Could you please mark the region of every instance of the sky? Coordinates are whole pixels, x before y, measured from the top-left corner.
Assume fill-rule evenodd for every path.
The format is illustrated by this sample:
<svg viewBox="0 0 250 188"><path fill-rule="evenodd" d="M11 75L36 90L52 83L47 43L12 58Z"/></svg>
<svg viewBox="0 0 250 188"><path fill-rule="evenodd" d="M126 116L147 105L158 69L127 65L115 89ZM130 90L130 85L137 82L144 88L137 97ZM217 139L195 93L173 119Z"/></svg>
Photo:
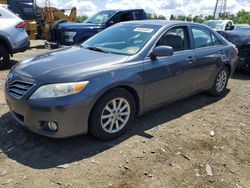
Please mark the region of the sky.
<svg viewBox="0 0 250 188"><path fill-rule="evenodd" d="M54 6L60 9L76 7L78 11L78 15L86 15L90 16L98 11L108 9L121 9L142 8L147 12L159 15L163 15L168 18L169 18L171 14L176 15L188 15L190 14L194 16L200 14L206 15L213 14L214 8L217 0L50 0L51 6ZM239 10L244 9L250 12L250 0L227 0L227 12L234 13L238 12ZM43 7L45 0L37 0L37 4Z"/></svg>

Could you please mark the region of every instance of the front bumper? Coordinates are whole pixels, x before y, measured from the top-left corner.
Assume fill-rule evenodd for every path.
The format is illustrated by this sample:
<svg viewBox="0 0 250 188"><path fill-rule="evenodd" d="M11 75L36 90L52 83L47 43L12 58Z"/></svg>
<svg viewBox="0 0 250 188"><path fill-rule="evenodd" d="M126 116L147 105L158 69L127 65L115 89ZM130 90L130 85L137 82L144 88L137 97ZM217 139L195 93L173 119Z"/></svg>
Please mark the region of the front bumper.
<svg viewBox="0 0 250 188"><path fill-rule="evenodd" d="M88 119L93 105L90 98L81 94L79 94L61 98L48 99L30 100L26 98L17 99L9 94L5 87L5 96L8 107L9 106L12 117L23 127L31 131L48 137L57 138L62 138L82 134L88 133ZM57 122L58 126L58 131L54 132L43 129L44 122L48 122L50 121Z"/></svg>

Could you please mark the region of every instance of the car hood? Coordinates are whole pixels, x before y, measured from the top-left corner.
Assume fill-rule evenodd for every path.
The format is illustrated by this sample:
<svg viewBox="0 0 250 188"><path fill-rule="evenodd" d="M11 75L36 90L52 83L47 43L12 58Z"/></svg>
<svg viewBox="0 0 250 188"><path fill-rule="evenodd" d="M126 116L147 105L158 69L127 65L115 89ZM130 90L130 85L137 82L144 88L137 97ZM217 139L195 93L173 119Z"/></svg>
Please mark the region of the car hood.
<svg viewBox="0 0 250 188"><path fill-rule="evenodd" d="M79 47L69 47L57 50L46 53L30 58L19 63L14 67L14 71L20 75L38 80L44 83L67 82L81 81L87 77L91 75L113 69L121 65L127 60L128 56L118 55L99 52L89 50Z"/></svg>
<svg viewBox="0 0 250 188"><path fill-rule="evenodd" d="M69 31L76 30L91 29L100 29L104 27L103 25L98 25L90 23L74 23L66 22L68 23L64 23L60 24L60 25L59 29L63 31L67 31L71 30Z"/></svg>
<svg viewBox="0 0 250 188"><path fill-rule="evenodd" d="M221 35L229 41L236 45L239 49L240 48L244 46L249 44L250 42L250 34L246 33L231 31L222 31L218 33L222 34Z"/></svg>

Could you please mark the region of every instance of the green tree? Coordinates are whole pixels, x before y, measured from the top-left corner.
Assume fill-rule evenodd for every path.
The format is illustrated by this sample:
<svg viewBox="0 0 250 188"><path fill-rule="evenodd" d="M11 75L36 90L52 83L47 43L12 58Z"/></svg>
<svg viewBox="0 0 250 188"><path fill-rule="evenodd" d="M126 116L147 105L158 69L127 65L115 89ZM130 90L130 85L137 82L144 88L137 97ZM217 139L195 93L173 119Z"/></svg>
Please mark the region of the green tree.
<svg viewBox="0 0 250 188"><path fill-rule="evenodd" d="M191 22L193 19L191 14L186 17L186 21Z"/></svg>
<svg viewBox="0 0 250 188"><path fill-rule="evenodd" d="M176 20L176 17L172 14L171 13L170 20Z"/></svg>
<svg viewBox="0 0 250 188"><path fill-rule="evenodd" d="M159 15L157 18L157 19L162 20L166 20L166 17L162 15Z"/></svg>
<svg viewBox="0 0 250 188"><path fill-rule="evenodd" d="M198 15L197 15L193 17L193 22L202 23L204 22L204 18L202 14Z"/></svg>
<svg viewBox="0 0 250 188"><path fill-rule="evenodd" d="M182 15L178 15L177 20L181 21L185 21L186 20L186 16Z"/></svg>
<svg viewBox="0 0 250 188"><path fill-rule="evenodd" d="M82 23L89 18L88 17L87 15L82 15L84 16L77 16L76 21L78 23Z"/></svg>
<svg viewBox="0 0 250 188"><path fill-rule="evenodd" d="M150 20L154 19L154 17L151 13L147 13L147 18Z"/></svg>

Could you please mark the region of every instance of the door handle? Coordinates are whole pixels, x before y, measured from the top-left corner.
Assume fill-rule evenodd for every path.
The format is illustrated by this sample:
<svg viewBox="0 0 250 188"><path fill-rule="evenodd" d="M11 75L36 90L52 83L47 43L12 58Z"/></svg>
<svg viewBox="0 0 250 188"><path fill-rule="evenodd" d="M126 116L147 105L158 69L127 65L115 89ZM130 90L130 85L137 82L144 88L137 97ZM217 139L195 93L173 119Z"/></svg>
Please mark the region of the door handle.
<svg viewBox="0 0 250 188"><path fill-rule="evenodd" d="M194 59L191 55L190 58L189 56L186 60L189 64L193 63Z"/></svg>

